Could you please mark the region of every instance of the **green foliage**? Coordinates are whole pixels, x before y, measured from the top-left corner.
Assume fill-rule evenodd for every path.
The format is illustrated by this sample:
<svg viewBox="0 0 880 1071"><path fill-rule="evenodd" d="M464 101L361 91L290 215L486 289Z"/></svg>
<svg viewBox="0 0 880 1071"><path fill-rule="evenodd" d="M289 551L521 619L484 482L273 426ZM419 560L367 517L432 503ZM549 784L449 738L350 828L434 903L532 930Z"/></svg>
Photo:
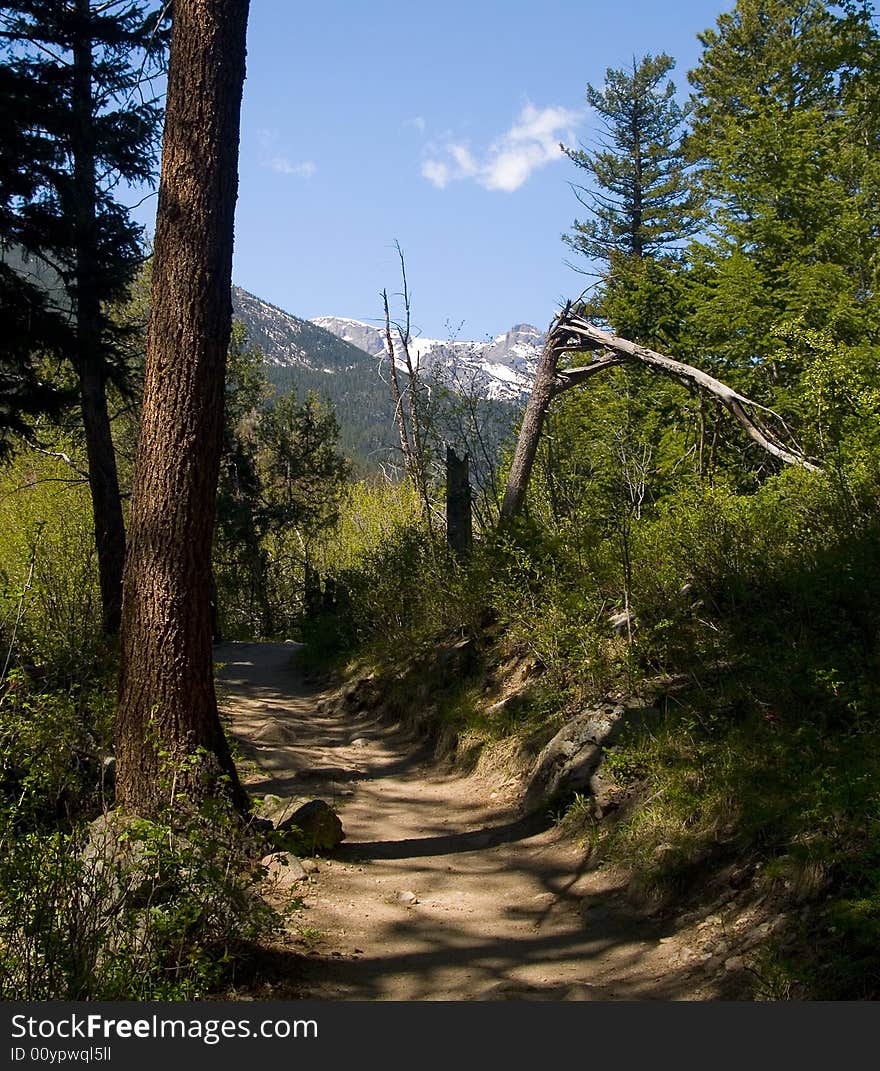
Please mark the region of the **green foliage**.
<svg viewBox="0 0 880 1071"><path fill-rule="evenodd" d="M271 636L292 631L300 617L309 610L316 538L336 521L340 494L351 467L338 448L339 428L333 409L312 393L301 403L293 392L275 396L263 375L261 351L246 345L243 328L236 324L231 343L227 376L226 428L218 496L217 527L215 535L215 571L223 635L244 637Z"/></svg>
<svg viewBox="0 0 880 1071"><path fill-rule="evenodd" d="M75 334L83 329L83 306L94 307L99 334L87 341L101 352L87 354L106 375L122 383L127 379L119 328L100 305L123 299L142 261L141 232L116 194L119 183L151 183L158 153L162 105L150 92L150 79L163 71L168 35L164 8L134 0L111 6L89 2L84 6L35 0L4 6L2 14L3 47L0 56L10 97L5 100L11 120L0 130L13 144L4 144L0 174L0 237L50 267L55 293L50 304L78 312ZM83 372L79 338L65 354Z"/></svg>
<svg viewBox="0 0 880 1071"><path fill-rule="evenodd" d="M15 832L11 818L0 816L0 998L35 1000L189 1000L202 998L229 984L249 945L279 928L281 918L258 895L262 869L252 862L253 849L243 837L237 819L214 804L198 812L169 814L157 822L108 818L102 827L77 828L71 833Z"/></svg>
<svg viewBox="0 0 880 1071"><path fill-rule="evenodd" d="M867 6L785 0L739 0L733 11L720 17L716 28L701 35L705 53L690 77L694 90L694 123L688 151L700 170L702 184L714 207L711 235L693 253L697 266L697 337L707 353L739 370L743 385L771 403L788 400L779 390L799 392L799 365L779 365L774 356L792 329L822 332L832 346L877 339L876 260L878 165L876 75L878 36Z"/></svg>
<svg viewBox="0 0 880 1071"><path fill-rule="evenodd" d="M573 233L564 239L576 252L594 260L605 261L613 250L638 258L655 255L679 244L694 231L699 207L686 174L680 143L687 112L676 101L674 84L665 78L674 67L674 59L664 54L654 57L649 55L634 61L630 70L607 69L603 90L587 85L587 102L605 121L605 140L596 151L564 149L567 156L590 176L590 188L575 188L579 198L591 214L586 221L575 221Z"/></svg>
<svg viewBox="0 0 880 1071"><path fill-rule="evenodd" d="M70 683L87 679L93 670L102 666L106 651L100 633L100 597L97 583L91 505L85 481L64 462L29 452L21 454L0 471L0 633L4 658L10 652L10 662L41 666L56 679ZM59 442L62 453L66 445L74 462L80 462L74 447Z"/></svg>
<svg viewBox="0 0 880 1071"><path fill-rule="evenodd" d="M15 803L14 823L17 829L36 828L47 822L77 819L81 815L95 812L113 798L112 778L107 778L105 762L111 752L114 708L111 681L97 679L61 690L39 685L19 670L7 674L0 699L0 799Z"/></svg>
<svg viewBox="0 0 880 1071"><path fill-rule="evenodd" d="M122 822L118 837L96 836L87 821L113 805L112 743L117 670L114 654L100 637L90 505L87 489L65 461L27 452L18 456L0 474L0 557L3 678L0 684L0 999L195 999L228 984L249 946L277 928L279 920L259 897L260 868L252 862L262 850L232 815L213 802L196 812L178 804L154 823Z"/></svg>

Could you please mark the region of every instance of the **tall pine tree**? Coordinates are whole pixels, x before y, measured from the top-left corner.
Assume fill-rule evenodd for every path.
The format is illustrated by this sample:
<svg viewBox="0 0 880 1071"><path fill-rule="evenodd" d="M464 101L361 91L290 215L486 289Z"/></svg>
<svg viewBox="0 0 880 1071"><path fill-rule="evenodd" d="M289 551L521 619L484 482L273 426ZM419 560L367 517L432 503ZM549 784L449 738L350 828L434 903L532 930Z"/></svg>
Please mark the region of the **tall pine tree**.
<svg viewBox="0 0 880 1071"><path fill-rule="evenodd" d="M714 209L712 231L694 251L694 276L700 283L693 326L704 348L735 381L795 416L803 409L807 381L819 348L855 347L877 339L880 317L876 288L880 232L880 93L878 83L880 47L869 4L831 3L824 0L741 0L700 37L705 49L698 66L689 76L694 89L694 122L688 148Z"/></svg>
<svg viewBox="0 0 880 1071"><path fill-rule="evenodd" d="M45 86L32 85L15 72L0 65L0 99L10 104L0 109L0 285L0 452L8 452L17 436L26 436L32 429L34 419L48 412L55 414L69 397L46 380L51 364L57 364L73 344L63 297L59 304L39 281L40 262L32 262L12 242L20 207L34 198L42 172L56 161L53 144L34 131L49 95Z"/></svg>
<svg viewBox="0 0 880 1071"><path fill-rule="evenodd" d="M606 262L613 251L638 258L660 254L677 245L695 230L697 204L680 149L686 111L676 102L674 82L666 78L674 67L674 60L663 53L655 58L649 55L633 63L629 70L608 68L602 90L587 85L586 100L602 119L604 132L596 149L562 148L568 157L588 175L588 185L574 187L579 199L589 212L587 220L575 220L573 232L564 239L581 256Z"/></svg>
<svg viewBox="0 0 880 1071"><path fill-rule="evenodd" d="M242 810L248 806L219 719L214 683L211 608L211 551L223 434L225 367L231 328L231 277L241 103L244 77L248 0L176 0L171 47L142 416L130 520L130 546L126 563L119 704L116 723L117 799L125 810L150 816L182 793L196 799L225 790ZM173 772L170 785L161 775Z"/></svg>
<svg viewBox="0 0 880 1071"><path fill-rule="evenodd" d="M161 25L163 8L138 0L21 0L3 7L0 22L5 78L12 93L4 106L28 115L28 151L18 172L19 187L5 199L2 239L48 263L63 282L71 312L71 339L68 354L76 373L88 462L105 631L119 628L125 536L107 393L109 383L125 386L126 376L117 329L106 311L107 304L123 297L142 260L141 231L117 195L120 185L150 182L155 168L161 110L158 98L149 92L150 77L162 71L166 41Z"/></svg>

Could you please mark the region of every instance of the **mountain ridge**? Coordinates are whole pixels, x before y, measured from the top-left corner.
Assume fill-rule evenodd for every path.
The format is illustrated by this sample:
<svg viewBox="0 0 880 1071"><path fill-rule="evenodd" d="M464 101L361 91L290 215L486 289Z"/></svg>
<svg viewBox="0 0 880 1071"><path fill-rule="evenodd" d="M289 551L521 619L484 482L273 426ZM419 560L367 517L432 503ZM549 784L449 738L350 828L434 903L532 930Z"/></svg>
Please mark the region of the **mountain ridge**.
<svg viewBox="0 0 880 1071"><path fill-rule="evenodd" d="M522 402L528 394L543 341L543 334L533 325L521 323L484 341L451 339L443 340L415 335L409 340L410 355L421 368L444 380L454 389L473 391L482 396L494 400ZM376 357L385 356L387 348L384 329L349 317L321 316L310 321Z"/></svg>
<svg viewBox="0 0 880 1071"><path fill-rule="evenodd" d="M387 378L387 356L383 329L352 318L324 317L303 320L235 285L232 292L234 316L243 324L248 341L262 350L268 378L280 393L295 392L300 398L312 392L330 402L337 413L342 447L368 469L378 468L397 457L393 401ZM456 396L467 395L472 400L466 408L473 414L480 413L485 438L497 443L509 433L526 400L542 336L533 326L520 324L484 343L414 338L409 349L422 370L445 389L454 409ZM459 440L448 404L442 436L452 442ZM467 442L459 442L460 448L467 449Z"/></svg>

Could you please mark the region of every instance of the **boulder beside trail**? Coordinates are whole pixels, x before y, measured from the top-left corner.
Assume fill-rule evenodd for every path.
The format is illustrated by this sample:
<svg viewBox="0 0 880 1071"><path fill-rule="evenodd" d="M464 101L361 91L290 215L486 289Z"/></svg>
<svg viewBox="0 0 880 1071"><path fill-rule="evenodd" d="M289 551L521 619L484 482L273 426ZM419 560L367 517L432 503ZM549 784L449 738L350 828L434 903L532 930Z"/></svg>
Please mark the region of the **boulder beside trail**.
<svg viewBox="0 0 880 1071"><path fill-rule="evenodd" d="M266 873L264 881L271 890L277 892L284 892L296 885L308 881L308 875L301 862L295 855L289 852L275 852L261 859L261 866L265 867Z"/></svg>
<svg viewBox="0 0 880 1071"><path fill-rule="evenodd" d="M617 741L624 727L639 725L659 714L658 709L633 700L629 705L609 705L587 710L568 721L541 751L534 764L522 802L524 813L531 814L548 807L555 800L581 791L596 796L602 780L599 771L606 749Z"/></svg>
<svg viewBox="0 0 880 1071"><path fill-rule="evenodd" d="M82 889L85 897L118 907L123 900L130 904L155 896L158 874L155 855L155 845L151 846L141 831L141 825L136 817L111 809L89 823L87 838L79 856L84 868ZM181 839L175 835L174 841L180 845Z"/></svg>
<svg viewBox="0 0 880 1071"><path fill-rule="evenodd" d="M272 823L273 839L280 848L288 841L294 848L312 853L322 853L334 850L345 837L341 821L336 813L325 800L300 797L282 797L267 795L257 811L258 816Z"/></svg>
<svg viewBox="0 0 880 1071"><path fill-rule="evenodd" d="M324 800L314 799L306 803L293 812L289 819L289 823L300 831L308 847L314 852L330 852L339 845L345 836L341 821L336 813Z"/></svg>

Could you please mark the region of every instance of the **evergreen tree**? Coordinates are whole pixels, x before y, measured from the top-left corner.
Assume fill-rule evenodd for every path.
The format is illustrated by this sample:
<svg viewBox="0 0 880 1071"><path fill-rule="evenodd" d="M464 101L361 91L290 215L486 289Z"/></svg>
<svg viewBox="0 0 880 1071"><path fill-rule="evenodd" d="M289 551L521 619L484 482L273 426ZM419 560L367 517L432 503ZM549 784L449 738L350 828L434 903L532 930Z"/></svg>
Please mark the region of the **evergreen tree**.
<svg viewBox="0 0 880 1071"><path fill-rule="evenodd" d="M591 185L576 192L591 215L564 238L570 247L599 264L599 285L582 309L587 318L609 325L613 332L663 351L673 350L682 356L682 335L689 310L682 251L699 224L702 208L681 149L689 110L679 105L670 75L675 60L663 54L634 60L629 70L608 69L602 90L587 86L587 100L605 123L604 139L596 150L565 150L570 159L590 175ZM563 494L563 475L558 472L548 480L560 495L553 512L563 511L562 497L595 494L597 479L615 487L623 477L622 459L637 456L650 459L649 490L656 491L666 478L681 477L681 457L693 440L695 417L689 397L666 383L651 379L641 369L621 369L558 402L556 427L569 444L578 441L590 460L586 470L578 466ZM596 448L595 428L611 423L621 437L612 451ZM558 461L547 457L548 472Z"/></svg>
<svg viewBox="0 0 880 1071"><path fill-rule="evenodd" d="M633 63L630 70L607 69L603 90L587 86L586 99L604 121L605 131L597 150L562 148L568 157L589 175L590 185L575 188L576 195L591 214L586 221L575 221L573 232L563 238L576 252L593 260L607 261L613 251L639 258L663 253L680 244L696 227L697 205L680 148L686 112L676 101L674 83L666 78L674 66L674 60L663 53L655 58L649 55Z"/></svg>
<svg viewBox="0 0 880 1071"><path fill-rule="evenodd" d="M43 285L39 285L39 262L25 263L20 250L10 245L19 206L32 200L44 169L54 163L54 146L33 132L49 92L43 85L31 86L18 73L0 65L0 99L7 103L0 111L0 283L0 450L8 452L14 435L28 434L33 419L44 412L57 412L66 395L46 382L44 365L70 349L72 340L64 308L55 304Z"/></svg>
<svg viewBox="0 0 880 1071"><path fill-rule="evenodd" d="M831 357L839 366L841 347L876 341L880 320L876 286L880 232L880 157L878 141L878 37L868 4L813 0L739 0L735 8L701 36L705 51L690 78L694 91L694 124L687 148L714 208L712 232L692 252L692 277L697 289L692 327L696 343L724 369L722 373L796 418L810 409L816 361Z"/></svg>
<svg viewBox="0 0 880 1071"><path fill-rule="evenodd" d="M107 398L108 383L125 384L118 329L106 311L107 303L122 299L142 260L141 232L115 194L120 184L150 182L154 171L161 111L158 99L143 88L163 66L165 37L161 27L162 9L141 0L20 0L1 9L0 28L6 84L11 93L5 107L28 118L23 125L5 124L2 133L22 149L18 167L4 168L2 178L9 183L3 196L2 239L50 263L65 287L73 321L69 356L76 372L89 469L105 629L114 632L119 625L125 536Z"/></svg>
<svg viewBox="0 0 880 1071"><path fill-rule="evenodd" d="M838 330L859 330L860 309L872 296L880 218L878 207L878 144L877 35L867 8L808 0L739 0L734 11L719 18L717 28L701 35L705 50L699 66L689 76L695 91L695 119L688 151L700 162L703 182L716 205L713 246L722 257L736 250L756 270L762 291L772 295L777 312L803 313ZM845 293L847 310L838 304Z"/></svg>
<svg viewBox="0 0 880 1071"><path fill-rule="evenodd" d="M263 375L261 350L245 345L241 323L234 323L227 367L226 418L218 494L214 557L224 619L233 626L236 636L270 636L296 616L304 591L302 582L294 604L288 591L276 598L272 578L282 570L282 558L299 579L311 577L314 542L319 532L336 522L340 491L352 468L339 449L339 427L333 406L310 392L302 404L292 389L275 395ZM296 554L290 551L292 533Z"/></svg>

